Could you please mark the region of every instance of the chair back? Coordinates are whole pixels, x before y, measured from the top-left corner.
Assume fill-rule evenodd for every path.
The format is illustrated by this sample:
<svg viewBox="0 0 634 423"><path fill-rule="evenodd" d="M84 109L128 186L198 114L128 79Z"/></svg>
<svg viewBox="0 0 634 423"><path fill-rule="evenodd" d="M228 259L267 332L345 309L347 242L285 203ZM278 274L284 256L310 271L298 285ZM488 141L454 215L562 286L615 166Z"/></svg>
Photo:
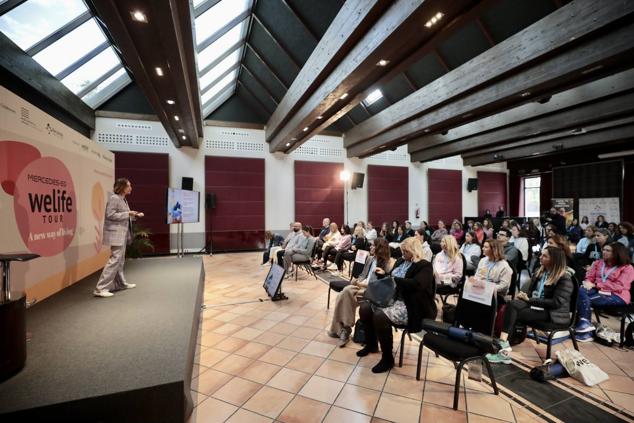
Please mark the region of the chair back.
<svg viewBox="0 0 634 423"><path fill-rule="evenodd" d="M490 305L486 305L463 298L463 287L461 287L455 313L456 313L454 325L487 335L493 336L497 310L497 296L494 294Z"/></svg>
<svg viewBox="0 0 634 423"><path fill-rule="evenodd" d="M577 309L577 304L580 286L580 284L575 276L571 276L573 287L573 291L571 296L570 303L571 321L570 325L574 325L576 323L578 310Z"/></svg>

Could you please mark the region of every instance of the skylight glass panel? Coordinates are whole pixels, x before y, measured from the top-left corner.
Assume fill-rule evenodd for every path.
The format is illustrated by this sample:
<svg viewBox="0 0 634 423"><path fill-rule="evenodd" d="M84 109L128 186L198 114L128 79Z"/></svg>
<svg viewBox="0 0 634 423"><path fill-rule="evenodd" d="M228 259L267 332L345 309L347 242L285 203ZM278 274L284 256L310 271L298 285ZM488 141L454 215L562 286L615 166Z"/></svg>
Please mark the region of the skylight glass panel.
<svg viewBox="0 0 634 423"><path fill-rule="evenodd" d="M33 57L40 64L53 75L56 75L81 58L93 49L107 40L96 21L91 19L57 41Z"/></svg>
<svg viewBox="0 0 634 423"><path fill-rule="evenodd" d="M73 93L77 94L93 83L109 71L119 65L120 63L119 59L112 47L109 48L92 59L67 77L62 80L62 83L68 87Z"/></svg>
<svg viewBox="0 0 634 423"><path fill-rule="evenodd" d="M11 10L0 17L0 30L17 45L25 51L50 35L86 11L87 8L82 0L29 0Z"/></svg>
<svg viewBox="0 0 634 423"><path fill-rule="evenodd" d="M235 91L235 86L230 89L225 89L221 91L221 93L214 98L210 100L207 104L203 106L203 117L207 117L211 113L219 107L232 96Z"/></svg>
<svg viewBox="0 0 634 423"><path fill-rule="evenodd" d="M372 104L377 101L383 97L383 95L380 89L377 89L373 91L365 98L364 103L368 106Z"/></svg>
<svg viewBox="0 0 634 423"><path fill-rule="evenodd" d="M118 71L105 80L82 98L84 102L94 109L100 105L126 85L131 81L127 73L122 66Z"/></svg>
<svg viewBox="0 0 634 423"><path fill-rule="evenodd" d="M198 7L198 6L204 2L206 1L204 0L194 0L193 3L194 8Z"/></svg>
<svg viewBox="0 0 634 423"><path fill-rule="evenodd" d="M217 65L211 69L200 78L200 88L202 92L206 88L215 80L237 63L240 59L241 55L241 48L236 50L226 58Z"/></svg>
<svg viewBox="0 0 634 423"><path fill-rule="evenodd" d="M216 84L203 94L201 98L202 104L206 104L225 88L230 84L234 82L237 76L237 69L223 78Z"/></svg>
<svg viewBox="0 0 634 423"><path fill-rule="evenodd" d="M203 69L223 55L226 51L240 41L245 36L246 28L247 28L246 19L238 24L217 40L198 54L198 67L199 71Z"/></svg>
<svg viewBox="0 0 634 423"><path fill-rule="evenodd" d="M233 19L249 9L252 0L222 0L204 13L195 20L196 43L199 45L223 27Z"/></svg>

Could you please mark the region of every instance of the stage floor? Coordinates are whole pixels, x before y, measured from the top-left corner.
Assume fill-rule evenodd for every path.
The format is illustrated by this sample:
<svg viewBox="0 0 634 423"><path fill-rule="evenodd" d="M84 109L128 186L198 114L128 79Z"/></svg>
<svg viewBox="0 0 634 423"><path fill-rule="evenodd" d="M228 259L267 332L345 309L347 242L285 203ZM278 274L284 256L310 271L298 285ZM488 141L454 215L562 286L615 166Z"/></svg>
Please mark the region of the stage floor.
<svg viewBox="0 0 634 423"><path fill-rule="evenodd" d="M261 253L234 253L205 257L206 278L204 300L210 307L204 312L198 342L192 386L196 407L189 422L225 421L234 422L369 422L394 421L398 422L461 421L618 421L632 415L634 408L634 352L603 347L593 343L581 345L582 352L610 375L610 381L589 389L570 378L551 386L527 380L526 367L540 364L546 348L528 340L513 351L518 365L498 366L495 371L503 393L496 397L488 384L466 380L461 392L459 411L452 410L454 372L452 364L425 351L423 359L423 379L416 382L415 374L418 343L406 340L405 365L384 374L375 375L369 370L380 358L375 354L359 359L354 353L361 347L352 343L337 349L335 340L325 335L334 304L334 292L330 311L326 310L327 285L301 272L298 281L284 280L283 290L290 300L274 302L259 300L268 298L261 287L269 266L260 267ZM395 336L395 353L401 336Z"/></svg>
<svg viewBox="0 0 634 423"><path fill-rule="evenodd" d="M27 311L27 330L33 334L28 344L27 365L20 373L0 385L0 414L50 406L49 411L28 416L42 415L56 421L141 421L133 417L146 411L160 417L148 421L172 421L168 417L174 413L183 421L186 388L189 383L203 283L202 260L198 258L175 259L170 257L129 260L126 264L126 277L129 283L137 283L137 288L118 292L111 298L97 298L92 295L99 272L39 303ZM87 410L90 420L80 418ZM6 418L0 415L0 422Z"/></svg>

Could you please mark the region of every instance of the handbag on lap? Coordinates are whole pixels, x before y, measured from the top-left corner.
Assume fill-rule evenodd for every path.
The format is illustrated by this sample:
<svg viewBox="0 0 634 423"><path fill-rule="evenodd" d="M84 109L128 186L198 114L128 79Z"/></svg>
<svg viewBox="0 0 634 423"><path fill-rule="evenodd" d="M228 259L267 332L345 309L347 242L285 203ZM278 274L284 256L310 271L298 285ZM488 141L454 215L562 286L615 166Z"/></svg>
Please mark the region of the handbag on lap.
<svg viewBox="0 0 634 423"><path fill-rule="evenodd" d="M395 290L396 286L393 277L386 277L370 281L364 294L364 298L376 306L383 308L387 307L393 304L394 300Z"/></svg>

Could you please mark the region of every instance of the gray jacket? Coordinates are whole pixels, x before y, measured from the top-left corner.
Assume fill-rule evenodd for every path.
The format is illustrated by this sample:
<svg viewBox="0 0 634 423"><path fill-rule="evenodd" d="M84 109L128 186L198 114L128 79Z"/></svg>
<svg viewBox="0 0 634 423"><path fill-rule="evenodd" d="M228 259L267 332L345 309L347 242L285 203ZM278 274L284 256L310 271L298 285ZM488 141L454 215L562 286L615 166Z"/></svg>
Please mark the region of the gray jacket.
<svg viewBox="0 0 634 423"><path fill-rule="evenodd" d="M102 245L107 246L121 246L132 241L131 226L131 219L129 215L130 208L124 198L114 193L108 200L106 207L104 224L103 229Z"/></svg>

